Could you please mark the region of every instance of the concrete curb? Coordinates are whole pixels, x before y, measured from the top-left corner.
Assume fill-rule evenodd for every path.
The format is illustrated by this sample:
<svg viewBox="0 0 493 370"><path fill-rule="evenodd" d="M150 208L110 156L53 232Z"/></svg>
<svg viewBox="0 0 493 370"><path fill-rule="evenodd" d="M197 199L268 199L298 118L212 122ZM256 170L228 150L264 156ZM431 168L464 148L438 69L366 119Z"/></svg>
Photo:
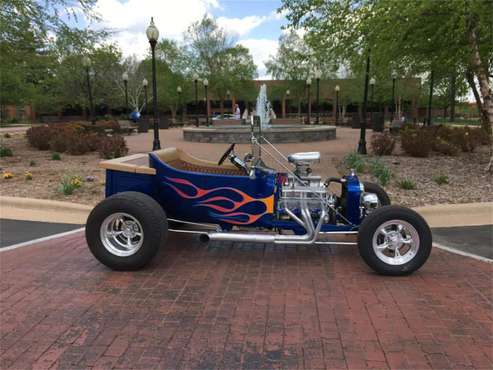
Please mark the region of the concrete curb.
<svg viewBox="0 0 493 370"><path fill-rule="evenodd" d="M426 206L413 208L416 211L424 217L431 227L444 227L467 226L476 226L493 224L493 202L484 202L482 203L445 204L443 204Z"/></svg>
<svg viewBox="0 0 493 370"><path fill-rule="evenodd" d="M0 196L0 218L33 221L55 222L73 224L85 224L87 217L93 206L74 203L40 199Z"/></svg>

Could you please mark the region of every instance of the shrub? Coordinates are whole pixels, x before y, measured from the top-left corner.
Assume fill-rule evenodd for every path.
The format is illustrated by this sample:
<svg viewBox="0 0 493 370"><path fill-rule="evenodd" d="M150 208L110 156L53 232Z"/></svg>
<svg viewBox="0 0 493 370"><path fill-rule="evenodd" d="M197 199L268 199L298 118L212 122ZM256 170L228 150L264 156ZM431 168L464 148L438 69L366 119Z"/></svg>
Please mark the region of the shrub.
<svg viewBox="0 0 493 370"><path fill-rule="evenodd" d="M379 156L386 155L391 155L393 150L395 146L395 139L390 133L385 132L383 133L377 133L373 134L371 140L370 144L372 153Z"/></svg>
<svg viewBox="0 0 493 370"><path fill-rule="evenodd" d="M59 192L63 193L65 195L69 195L73 194L74 191L82 186L82 181L80 177L78 176L65 175L62 179L58 187Z"/></svg>
<svg viewBox="0 0 493 370"><path fill-rule="evenodd" d="M9 139L7 138L11 138L11 135L9 133L5 133L4 136L4 138Z"/></svg>
<svg viewBox="0 0 493 370"><path fill-rule="evenodd" d="M416 184L410 179L403 179L398 182L398 186L402 189L407 190L412 190L416 189Z"/></svg>
<svg viewBox="0 0 493 370"><path fill-rule="evenodd" d="M387 185L389 183L392 176L391 170L383 164L380 160L376 159L370 163L370 170L373 176L377 179L379 183L383 186Z"/></svg>
<svg viewBox="0 0 493 370"><path fill-rule="evenodd" d="M25 171L24 176L26 181L29 181L33 179L33 176L31 172L29 171Z"/></svg>
<svg viewBox="0 0 493 370"><path fill-rule="evenodd" d="M32 160L31 160L29 164L29 166L33 167L37 165L36 161Z"/></svg>
<svg viewBox="0 0 493 370"><path fill-rule="evenodd" d="M13 153L11 149L7 147L3 146L0 146L0 157L12 157L13 155Z"/></svg>
<svg viewBox="0 0 493 370"><path fill-rule="evenodd" d="M55 131L53 127L48 126L44 125L45 126L30 127L26 132L27 139L30 145L40 150L46 150L50 149L49 143Z"/></svg>
<svg viewBox="0 0 493 370"><path fill-rule="evenodd" d="M51 159L54 160L61 160L61 155L59 153L55 152L53 153L52 154Z"/></svg>
<svg viewBox="0 0 493 370"><path fill-rule="evenodd" d="M445 175L441 174L443 175L438 175L433 178L433 181L439 185L439 186L450 183L449 182L449 179L447 175Z"/></svg>
<svg viewBox="0 0 493 370"><path fill-rule="evenodd" d="M440 137L437 137L434 141L433 146L433 150L439 153L450 156L456 156L459 152L460 149L457 146L450 142L446 141Z"/></svg>
<svg viewBox="0 0 493 370"><path fill-rule="evenodd" d="M452 134L451 141L454 144L458 147L464 152L473 152L477 146L481 145L485 139L484 134L481 129L472 129L467 126L462 128L454 127Z"/></svg>
<svg viewBox="0 0 493 370"><path fill-rule="evenodd" d="M364 172L365 168L365 163L364 158L359 154L354 152L348 154L343 158L343 162L346 167L350 169L354 169L357 173L361 173Z"/></svg>
<svg viewBox="0 0 493 370"><path fill-rule="evenodd" d="M433 134L431 131L424 128L416 128L407 127L401 131L401 145L404 152L413 157L428 157L433 145Z"/></svg>
<svg viewBox="0 0 493 370"><path fill-rule="evenodd" d="M3 179L12 179L14 176L14 174L10 172L7 171L3 172L3 176L2 174Z"/></svg>
<svg viewBox="0 0 493 370"><path fill-rule="evenodd" d="M125 141L123 137L119 135L109 136L103 137L99 140L98 147L98 151L101 157L106 159L117 158L125 155L128 153L128 149L126 145Z"/></svg>

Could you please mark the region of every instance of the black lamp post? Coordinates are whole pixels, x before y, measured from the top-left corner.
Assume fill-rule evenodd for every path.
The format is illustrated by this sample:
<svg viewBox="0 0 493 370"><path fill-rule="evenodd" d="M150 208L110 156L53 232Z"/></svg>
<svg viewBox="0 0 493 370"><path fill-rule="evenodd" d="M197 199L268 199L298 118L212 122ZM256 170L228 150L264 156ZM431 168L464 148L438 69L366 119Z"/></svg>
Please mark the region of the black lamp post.
<svg viewBox="0 0 493 370"><path fill-rule="evenodd" d="M125 112L127 116L129 112L128 97L128 73L126 72L125 71L122 75L122 79L124 84L125 102Z"/></svg>
<svg viewBox="0 0 493 370"><path fill-rule="evenodd" d="M93 101L91 84L90 79L90 73L91 61L89 57L85 56L82 60L82 63L86 70L86 79L88 94L89 103L90 117L91 122L94 126L95 122L94 107Z"/></svg>
<svg viewBox="0 0 493 370"><path fill-rule="evenodd" d="M318 68L314 71L314 75L316 79L316 103L317 113L316 120L316 124L320 124L320 86L321 72Z"/></svg>
<svg viewBox="0 0 493 370"><path fill-rule="evenodd" d="M159 36L159 32L157 28L154 23L152 16L151 21L149 26L146 31L146 34L149 41L151 47L152 57L152 71L153 105L154 120L153 125L154 135L153 146L153 150L161 149L159 137L159 122L157 106L157 90L156 73L155 52L155 48Z"/></svg>
<svg viewBox="0 0 493 370"><path fill-rule="evenodd" d="M392 72L392 98L391 117L391 121L393 121L395 117L394 118L395 106L395 92L396 84L397 74L394 70L394 72Z"/></svg>
<svg viewBox="0 0 493 370"><path fill-rule="evenodd" d="M311 77L308 77L306 81L307 92L308 100L307 119L307 124L310 124L311 122L311 85L312 81Z"/></svg>
<svg viewBox="0 0 493 370"><path fill-rule="evenodd" d="M208 79L204 79L203 82L204 87L205 91L205 95L206 113L206 125L209 126L209 112L208 95L208 83L209 85Z"/></svg>
<svg viewBox="0 0 493 370"><path fill-rule="evenodd" d="M181 120L183 123L184 119L184 114L183 109L181 96L182 92L182 90L181 86L179 86L177 87L178 101L178 105L177 114L180 109L181 111Z"/></svg>
<svg viewBox="0 0 493 370"><path fill-rule="evenodd" d="M142 85L144 89L144 107L145 105L144 113L147 118L148 112L148 83L147 79L144 78L142 82Z"/></svg>
<svg viewBox="0 0 493 370"><path fill-rule="evenodd" d="M370 87L370 107L371 105L370 111L370 115L372 124L374 124L373 119L373 112L375 108L374 105L374 87L376 82L375 78L372 77L369 81Z"/></svg>
<svg viewBox="0 0 493 370"><path fill-rule="evenodd" d="M434 72L435 71L431 70L430 77L430 88L429 93L428 110L428 114L427 125L430 126L431 126L432 122L432 102L433 94L434 76Z"/></svg>
<svg viewBox="0 0 493 370"><path fill-rule="evenodd" d="M290 91L291 90L287 89L285 95L285 104L286 114L289 118L289 103L288 105L290 95Z"/></svg>
<svg viewBox="0 0 493 370"><path fill-rule="evenodd" d="M339 111L339 96L340 86L338 85L335 86L336 98L336 115L335 122L336 126L338 125Z"/></svg>
<svg viewBox="0 0 493 370"><path fill-rule="evenodd" d="M362 115L363 115L361 123L360 134L360 140L358 144L358 154L367 154L366 143L366 131L367 115L368 93L369 82L370 62L370 55L368 52L366 67L365 80L364 89L363 110Z"/></svg>
<svg viewBox="0 0 493 370"><path fill-rule="evenodd" d="M199 126L198 107L198 84L199 76L195 73L194 72L193 77L195 92L195 126L197 127Z"/></svg>

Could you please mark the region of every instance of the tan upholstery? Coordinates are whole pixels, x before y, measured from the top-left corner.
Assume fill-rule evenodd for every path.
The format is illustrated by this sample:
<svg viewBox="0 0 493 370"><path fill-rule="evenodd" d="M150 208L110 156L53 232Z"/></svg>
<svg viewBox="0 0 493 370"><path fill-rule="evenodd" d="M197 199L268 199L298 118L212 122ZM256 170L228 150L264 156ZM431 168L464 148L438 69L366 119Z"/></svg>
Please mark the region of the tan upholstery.
<svg viewBox="0 0 493 370"><path fill-rule="evenodd" d="M219 166L214 162L200 159L192 156L176 148L168 148L152 152L164 162L174 168L194 172L198 172L215 174L234 175L243 176L243 173L233 165L224 163L223 165ZM142 153L100 162L99 167L118 171L134 173L148 174L152 175L156 174L155 168L149 168L149 163L148 154Z"/></svg>
<svg viewBox="0 0 493 370"><path fill-rule="evenodd" d="M194 172L242 176L244 173L231 164L224 163L220 166L215 162L205 160L194 157L177 148L167 148L153 152L164 162L174 168Z"/></svg>

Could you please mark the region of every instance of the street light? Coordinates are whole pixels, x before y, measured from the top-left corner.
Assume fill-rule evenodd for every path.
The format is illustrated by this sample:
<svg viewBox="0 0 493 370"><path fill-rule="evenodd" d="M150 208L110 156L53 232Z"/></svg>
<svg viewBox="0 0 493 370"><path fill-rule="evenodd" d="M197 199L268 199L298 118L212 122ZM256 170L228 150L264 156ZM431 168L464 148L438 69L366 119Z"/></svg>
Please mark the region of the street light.
<svg viewBox="0 0 493 370"><path fill-rule="evenodd" d="M178 110L181 109L181 120L183 123L184 119L184 114L182 105L181 100L182 89L181 86L179 86L177 87L178 101Z"/></svg>
<svg viewBox="0 0 493 370"><path fill-rule="evenodd" d="M157 43L159 36L159 32L157 28L154 23L152 16L151 21L146 31L146 34L150 44L152 53L152 71L153 105L154 120L153 125L154 135L153 146L153 150L161 149L159 137L159 126L157 104L157 89L156 74L155 51L155 47Z"/></svg>
<svg viewBox="0 0 493 370"><path fill-rule="evenodd" d="M209 82L208 79L204 79L203 82L204 87L205 91L205 95L206 111L206 124L208 127L209 123L209 112L208 95L208 86Z"/></svg>
<svg viewBox="0 0 493 370"><path fill-rule="evenodd" d="M198 109L198 83L199 77L197 73L194 73L192 77L194 82L195 94L195 124L197 128L199 126Z"/></svg>
<svg viewBox="0 0 493 370"><path fill-rule="evenodd" d="M316 101L317 111L316 124L320 124L320 79L322 74L321 72L317 67L314 72L314 76L316 79L316 95L317 93Z"/></svg>
<svg viewBox="0 0 493 370"><path fill-rule="evenodd" d="M148 114L148 80L144 78L142 82L142 85L144 89L144 100L145 110L144 112L146 117Z"/></svg>
<svg viewBox="0 0 493 370"><path fill-rule="evenodd" d="M287 113L289 116L289 105L288 103L290 95L290 91L291 90L287 89L285 94L286 96L285 100L285 104L287 109Z"/></svg>
<svg viewBox="0 0 493 370"><path fill-rule="evenodd" d="M394 119L395 103L395 96L396 80L398 76L396 71L393 71L391 77L392 75L392 98L391 117L391 121L395 120Z"/></svg>
<svg viewBox="0 0 493 370"><path fill-rule="evenodd" d="M86 70L86 81L87 85L89 102L90 116L91 123L94 125L95 123L94 108L90 78L90 74L91 60L88 56L84 56L82 60L82 63Z"/></svg>
<svg viewBox="0 0 493 370"><path fill-rule="evenodd" d="M372 77L369 82L371 90L371 97L370 99L373 104L374 98L374 86L376 82L376 79Z"/></svg>
<svg viewBox="0 0 493 370"><path fill-rule="evenodd" d="M312 81L311 77L308 77L306 80L307 91L308 97L308 102L307 119L307 123L310 124L311 122L311 85Z"/></svg>
<svg viewBox="0 0 493 370"><path fill-rule="evenodd" d="M124 84L125 100L125 112L128 116L128 79L129 79L127 71L122 74L122 79Z"/></svg>
<svg viewBox="0 0 493 370"><path fill-rule="evenodd" d="M367 110L368 100L369 75L370 73L370 52L368 52L366 64L366 69L364 86L363 109L363 115L360 127L360 139L358 144L358 148L357 152L360 154L367 154L366 143Z"/></svg>
<svg viewBox="0 0 493 370"><path fill-rule="evenodd" d="M335 86L336 98L336 115L335 122L336 126L338 125L339 107L339 96L340 86L338 85Z"/></svg>

